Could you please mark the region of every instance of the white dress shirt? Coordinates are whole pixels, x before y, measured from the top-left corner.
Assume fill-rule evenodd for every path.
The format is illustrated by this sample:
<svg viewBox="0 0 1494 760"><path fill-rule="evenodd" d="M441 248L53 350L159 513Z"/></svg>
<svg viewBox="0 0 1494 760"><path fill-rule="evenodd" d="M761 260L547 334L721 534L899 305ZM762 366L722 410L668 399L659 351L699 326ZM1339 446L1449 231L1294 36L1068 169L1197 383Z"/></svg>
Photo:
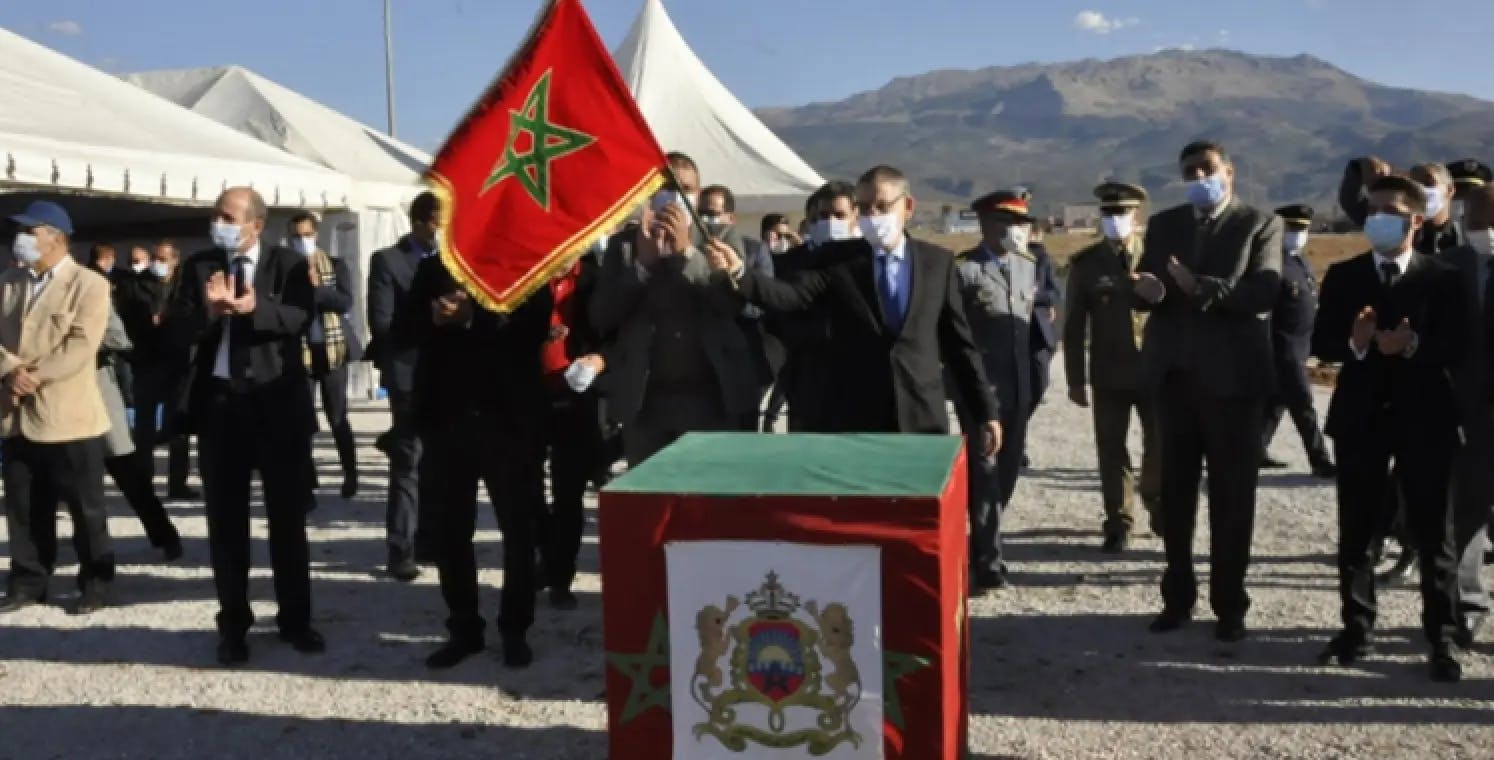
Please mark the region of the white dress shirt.
<svg viewBox="0 0 1494 760"><path fill-rule="evenodd" d="M227 380L231 379L230 354L230 330L231 316L223 319L222 335L216 356L213 373L216 378ZM230 275L234 272L234 260L243 257L249 260L244 263L242 275L245 281L245 288L251 288L261 252L261 245L257 242L252 248L245 252L229 255L229 267L226 273Z"/></svg>
<svg viewBox="0 0 1494 760"><path fill-rule="evenodd" d="M1378 252L1373 252L1373 256L1377 277L1383 278L1380 271L1386 262L1395 262L1402 276L1406 273L1413 256L1413 251L1408 248L1392 257L1388 257ZM1362 361L1368 356L1369 348L1361 351L1355 346L1351 335L1349 340L1351 351L1356 360ZM1419 343L1419 337L1413 337L1411 344L1403 354L1408 358L1414 354Z"/></svg>

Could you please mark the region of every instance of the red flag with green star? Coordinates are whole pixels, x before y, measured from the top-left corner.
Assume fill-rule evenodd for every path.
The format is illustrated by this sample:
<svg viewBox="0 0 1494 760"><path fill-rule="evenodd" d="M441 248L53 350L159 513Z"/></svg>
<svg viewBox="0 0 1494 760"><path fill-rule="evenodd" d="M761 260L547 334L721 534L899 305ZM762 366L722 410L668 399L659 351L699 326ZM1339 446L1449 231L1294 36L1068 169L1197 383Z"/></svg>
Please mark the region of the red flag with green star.
<svg viewBox="0 0 1494 760"><path fill-rule="evenodd" d="M427 178L442 201L441 254L447 269L482 306L498 312L510 312L562 270L662 184L665 157L579 0L549 0L515 56L449 138L432 165Z"/></svg>

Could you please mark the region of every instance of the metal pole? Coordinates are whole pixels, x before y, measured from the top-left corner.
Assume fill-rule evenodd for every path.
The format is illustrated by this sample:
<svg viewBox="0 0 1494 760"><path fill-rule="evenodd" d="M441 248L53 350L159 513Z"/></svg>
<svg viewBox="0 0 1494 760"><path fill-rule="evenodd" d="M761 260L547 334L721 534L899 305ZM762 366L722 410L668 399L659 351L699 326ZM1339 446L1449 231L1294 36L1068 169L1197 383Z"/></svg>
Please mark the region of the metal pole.
<svg viewBox="0 0 1494 760"><path fill-rule="evenodd" d="M393 48L392 25L391 0L384 0L384 23L386 70L386 93L388 133L391 138L396 137L395 102Z"/></svg>

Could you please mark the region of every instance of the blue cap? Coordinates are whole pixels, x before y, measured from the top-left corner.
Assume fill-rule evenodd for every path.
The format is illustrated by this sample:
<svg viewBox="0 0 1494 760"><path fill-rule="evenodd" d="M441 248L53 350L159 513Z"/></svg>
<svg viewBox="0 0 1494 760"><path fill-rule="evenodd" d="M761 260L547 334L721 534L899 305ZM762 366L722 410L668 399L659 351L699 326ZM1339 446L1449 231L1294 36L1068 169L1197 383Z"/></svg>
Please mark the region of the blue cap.
<svg viewBox="0 0 1494 760"><path fill-rule="evenodd" d="M12 216L11 220L24 227L47 226L54 228L69 236L73 235L73 227L69 215L59 204L49 201L33 201L28 205L23 213Z"/></svg>

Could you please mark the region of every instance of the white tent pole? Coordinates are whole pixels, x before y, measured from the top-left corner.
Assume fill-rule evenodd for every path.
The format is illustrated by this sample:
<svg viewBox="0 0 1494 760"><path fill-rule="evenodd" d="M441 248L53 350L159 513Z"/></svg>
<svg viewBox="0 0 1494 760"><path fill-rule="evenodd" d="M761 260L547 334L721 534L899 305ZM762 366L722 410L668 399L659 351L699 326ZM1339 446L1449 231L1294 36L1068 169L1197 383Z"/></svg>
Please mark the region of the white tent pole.
<svg viewBox="0 0 1494 760"><path fill-rule="evenodd" d="M384 0L384 21L385 43L386 73L386 93L388 133L391 138L396 137L394 74L391 0Z"/></svg>

